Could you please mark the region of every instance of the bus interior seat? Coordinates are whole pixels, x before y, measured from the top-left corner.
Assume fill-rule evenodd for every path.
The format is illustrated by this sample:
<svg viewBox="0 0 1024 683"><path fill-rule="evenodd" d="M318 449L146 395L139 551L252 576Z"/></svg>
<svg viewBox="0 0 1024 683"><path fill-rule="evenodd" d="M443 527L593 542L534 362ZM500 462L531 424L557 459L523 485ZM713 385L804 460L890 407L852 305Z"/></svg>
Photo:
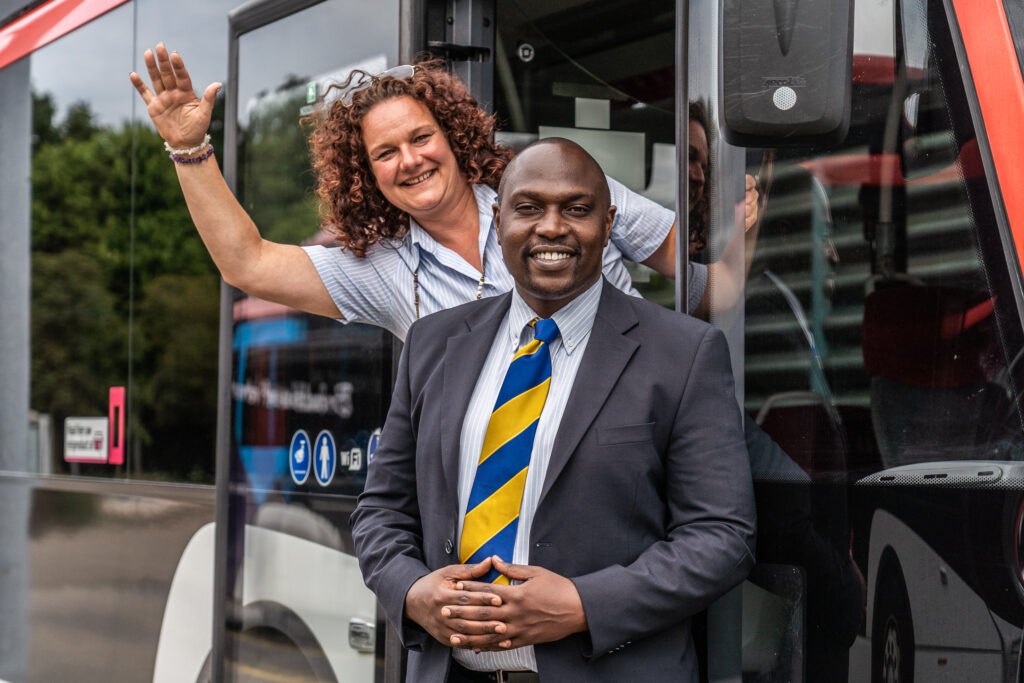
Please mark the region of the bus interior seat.
<svg viewBox="0 0 1024 683"><path fill-rule="evenodd" d="M816 230L826 237L831 234L831 211L827 194L816 177L807 169L797 164L776 163L770 199L766 203L762 220L761 239L772 244L772 248L755 251L748 281L747 315L768 314L773 319L790 321L793 331L785 337L788 351L806 358L814 365L817 350L810 340L814 313L801 302L801 294L786 284L801 279L808 272L809 245L815 244ZM844 475L846 467L847 441L842 421L830 398L817 391L780 391L770 386L772 391L756 419L762 429L813 479L828 475Z"/></svg>
<svg viewBox="0 0 1024 683"><path fill-rule="evenodd" d="M993 380L1004 367L1000 358L993 299L985 291L950 287L908 285L904 281L887 286L884 282L866 297L862 330L863 365L869 376L872 421L883 468L928 461L997 458L991 431L994 415L1006 415L1009 408L1006 390Z"/></svg>
<svg viewBox="0 0 1024 683"><path fill-rule="evenodd" d="M845 473L846 446L843 426L836 412L823 396L819 402L804 402L794 405L772 405L758 422L760 426L783 451L813 479Z"/></svg>

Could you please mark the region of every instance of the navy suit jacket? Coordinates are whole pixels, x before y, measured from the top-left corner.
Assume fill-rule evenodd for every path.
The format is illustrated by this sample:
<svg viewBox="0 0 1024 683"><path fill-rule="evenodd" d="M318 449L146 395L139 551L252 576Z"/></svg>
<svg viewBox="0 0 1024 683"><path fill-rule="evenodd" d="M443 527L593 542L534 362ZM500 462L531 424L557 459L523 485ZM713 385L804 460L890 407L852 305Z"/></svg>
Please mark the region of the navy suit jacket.
<svg viewBox="0 0 1024 683"><path fill-rule="evenodd" d="M535 647L541 681L586 682L634 680L639 673L648 681L697 681L697 669L690 631L690 617L742 580L754 564L755 511L749 464L727 347L721 331L700 321L622 293L605 282L590 337L556 437L530 535L530 562L571 579L580 593L589 631ZM462 423L475 383L511 299L509 293L433 314L411 326L402 354L392 403L364 489L350 522L365 583L374 591L409 652L409 681L445 682L452 651L403 616L405 597L412 584L426 573L458 562L458 469Z"/></svg>

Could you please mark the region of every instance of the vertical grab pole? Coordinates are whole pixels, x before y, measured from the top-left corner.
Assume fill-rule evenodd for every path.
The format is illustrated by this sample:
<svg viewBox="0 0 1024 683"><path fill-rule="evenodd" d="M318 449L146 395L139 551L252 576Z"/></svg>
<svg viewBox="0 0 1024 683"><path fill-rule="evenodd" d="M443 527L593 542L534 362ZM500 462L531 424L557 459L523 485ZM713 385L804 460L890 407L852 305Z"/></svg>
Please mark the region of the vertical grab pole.
<svg viewBox="0 0 1024 683"><path fill-rule="evenodd" d="M689 87L688 70L689 63L688 50L689 0L676 0L676 32L675 39L676 57L675 62L676 141L677 174L676 189L676 256L675 289L675 307L678 312L688 313L689 279L689 242L688 159L688 91Z"/></svg>

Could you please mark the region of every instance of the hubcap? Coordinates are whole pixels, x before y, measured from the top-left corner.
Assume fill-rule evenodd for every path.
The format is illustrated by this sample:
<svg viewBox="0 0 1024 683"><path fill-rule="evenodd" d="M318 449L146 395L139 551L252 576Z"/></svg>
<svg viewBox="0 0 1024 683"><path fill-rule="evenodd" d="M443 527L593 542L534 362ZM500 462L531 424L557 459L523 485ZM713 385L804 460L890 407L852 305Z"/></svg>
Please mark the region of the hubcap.
<svg viewBox="0 0 1024 683"><path fill-rule="evenodd" d="M900 683L901 645L895 617L890 615L886 622L885 639L882 663L882 680L886 683Z"/></svg>

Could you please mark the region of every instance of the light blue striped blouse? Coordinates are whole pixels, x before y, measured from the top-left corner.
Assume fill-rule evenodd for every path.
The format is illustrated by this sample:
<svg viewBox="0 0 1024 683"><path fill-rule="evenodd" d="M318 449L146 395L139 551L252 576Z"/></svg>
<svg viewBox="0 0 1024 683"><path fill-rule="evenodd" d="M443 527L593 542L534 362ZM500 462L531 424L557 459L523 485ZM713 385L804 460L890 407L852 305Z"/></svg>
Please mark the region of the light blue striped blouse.
<svg viewBox="0 0 1024 683"><path fill-rule="evenodd" d="M454 252L436 241L412 219L410 230L403 239L378 244L370 248L363 259L343 249L318 245L304 247L332 298L347 322L363 322L387 328L403 341L409 327L415 320L413 273L419 268L419 309L422 316L476 299L481 273ZM614 179L608 178L612 201L617 208L611 239L603 255L605 277L615 286L628 293L639 296L622 261L623 257L640 263L649 257L665 240L675 219L675 213L631 191ZM479 215L479 249L487 264L482 296L494 296L513 289L513 281L503 259L493 226L492 206L496 197L495 191L486 185L475 185L474 189ZM693 264L690 271L690 311L699 303L707 282L706 266Z"/></svg>

